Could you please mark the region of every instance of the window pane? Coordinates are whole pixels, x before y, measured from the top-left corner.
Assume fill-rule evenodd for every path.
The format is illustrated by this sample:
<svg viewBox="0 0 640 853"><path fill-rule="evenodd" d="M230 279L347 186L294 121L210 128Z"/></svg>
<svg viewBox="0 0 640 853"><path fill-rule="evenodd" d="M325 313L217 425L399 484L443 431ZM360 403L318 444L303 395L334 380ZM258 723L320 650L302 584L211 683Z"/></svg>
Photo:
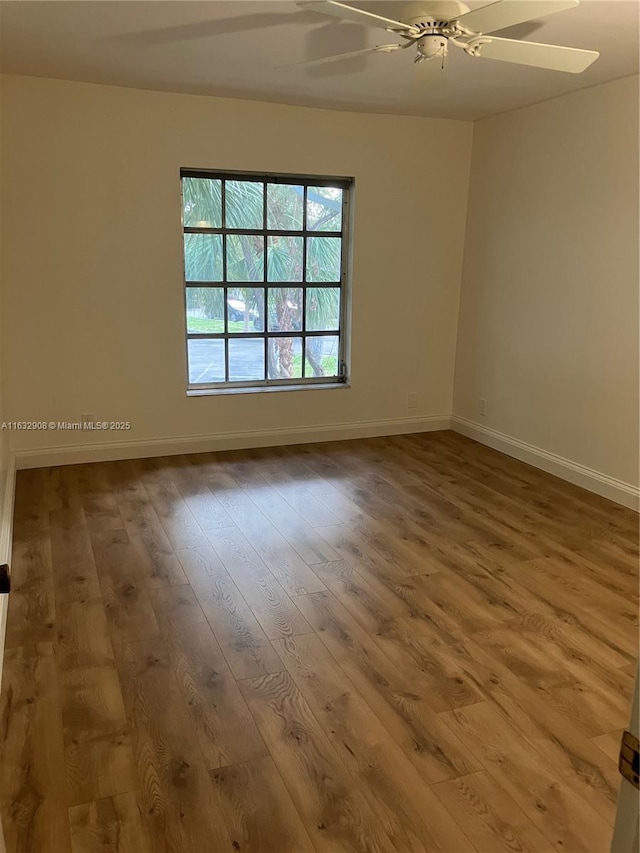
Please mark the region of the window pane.
<svg viewBox="0 0 640 853"><path fill-rule="evenodd" d="M302 339L298 337L283 337L281 338L270 338L268 342L268 379L302 378Z"/></svg>
<svg viewBox="0 0 640 853"><path fill-rule="evenodd" d="M223 288L197 287L187 287L186 295L187 331L191 333L219 333L224 331L224 292Z"/></svg>
<svg viewBox="0 0 640 853"><path fill-rule="evenodd" d="M227 281L264 281L264 237L255 235L227 235Z"/></svg>
<svg viewBox="0 0 640 853"><path fill-rule="evenodd" d="M340 231L342 227L342 212L343 190L339 188L327 187L308 187L307 194L307 230Z"/></svg>
<svg viewBox="0 0 640 853"><path fill-rule="evenodd" d="M223 276L222 255L222 236L217 234L202 234L184 233L185 281L222 281Z"/></svg>
<svg viewBox="0 0 640 853"><path fill-rule="evenodd" d="M307 288L306 293L306 331L327 331L339 329L340 300L340 288L323 287L325 288Z"/></svg>
<svg viewBox="0 0 640 853"><path fill-rule="evenodd" d="M224 340L194 339L188 341L188 356L189 378L190 384L224 382L225 378L224 353Z"/></svg>
<svg viewBox="0 0 640 853"><path fill-rule="evenodd" d="M305 377L319 376L337 376L338 370L339 337L335 336L310 336L306 340Z"/></svg>
<svg viewBox="0 0 640 853"><path fill-rule="evenodd" d="M267 228L271 230L279 230L300 231L303 227L303 215L304 187L284 184L268 184L267 189Z"/></svg>
<svg viewBox="0 0 640 853"><path fill-rule="evenodd" d="M229 333L242 333L257 331L264 331L264 288L229 288L227 300L228 324Z"/></svg>
<svg viewBox="0 0 640 853"><path fill-rule="evenodd" d="M203 178L183 178L182 183L183 207L183 219L185 227L222 227L221 199L221 181Z"/></svg>
<svg viewBox="0 0 640 853"><path fill-rule="evenodd" d="M238 381L264 380L265 376L264 365L264 339L260 338L253 339L229 339L229 381Z"/></svg>
<svg viewBox="0 0 640 853"><path fill-rule="evenodd" d="M267 259L268 281L275 282L302 281L303 253L303 237L281 236L271 236L267 238Z"/></svg>
<svg viewBox="0 0 640 853"><path fill-rule="evenodd" d="M341 238L333 237L310 237L307 241L307 282L339 282L341 267Z"/></svg>
<svg viewBox="0 0 640 853"><path fill-rule="evenodd" d="M263 229L263 212L264 186L261 182L245 181L234 181L230 180L225 183L226 205L226 219L225 224L226 228L247 229Z"/></svg>
<svg viewBox="0 0 640 853"><path fill-rule="evenodd" d="M269 288L268 307L268 330L285 332L298 331L302 330L302 288Z"/></svg>
<svg viewBox="0 0 640 853"><path fill-rule="evenodd" d="M242 384L253 388L270 381L298 383L318 378L333 382L338 377L342 340L343 276L343 204L349 191L335 186L315 186L315 179L202 172L181 178L182 215L184 231L224 233L184 233L185 305L187 336L187 365L190 386Z"/></svg>

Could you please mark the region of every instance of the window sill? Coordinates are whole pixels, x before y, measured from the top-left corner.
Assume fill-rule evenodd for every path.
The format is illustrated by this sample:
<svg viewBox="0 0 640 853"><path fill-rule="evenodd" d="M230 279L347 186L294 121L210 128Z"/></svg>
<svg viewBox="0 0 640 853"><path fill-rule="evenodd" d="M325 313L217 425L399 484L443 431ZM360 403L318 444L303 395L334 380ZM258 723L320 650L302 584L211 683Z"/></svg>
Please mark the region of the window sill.
<svg viewBox="0 0 640 853"><path fill-rule="evenodd" d="M280 392L330 390L350 388L350 383L346 382L342 383L313 384L293 385L281 385L254 387L187 389L186 396L191 397L246 394Z"/></svg>

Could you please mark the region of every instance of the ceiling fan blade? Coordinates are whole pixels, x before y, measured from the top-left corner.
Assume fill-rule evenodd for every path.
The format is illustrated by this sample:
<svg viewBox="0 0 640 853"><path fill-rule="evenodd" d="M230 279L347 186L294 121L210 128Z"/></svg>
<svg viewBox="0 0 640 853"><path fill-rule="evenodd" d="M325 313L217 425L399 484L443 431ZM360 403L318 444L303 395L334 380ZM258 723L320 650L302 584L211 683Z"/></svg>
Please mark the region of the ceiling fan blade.
<svg viewBox="0 0 640 853"><path fill-rule="evenodd" d="M320 13L386 29L391 29L416 34L420 31L417 28L402 22L387 18L349 6L336 0L301 0L296 4L299 8L316 11Z"/></svg>
<svg viewBox="0 0 640 853"><path fill-rule="evenodd" d="M457 20L461 25L479 33L488 33L535 19L579 5L579 0L496 0L498 1L461 15Z"/></svg>
<svg viewBox="0 0 640 853"><path fill-rule="evenodd" d="M321 58L313 60L279 66L276 66L276 69L307 66L314 66L368 54L375 53L390 53L402 47L400 44L388 44L341 54Z"/></svg>
<svg viewBox="0 0 640 853"><path fill-rule="evenodd" d="M574 73L580 73L599 57L599 52L560 46L500 38L489 36L486 43L479 45L476 55L480 57L553 70Z"/></svg>

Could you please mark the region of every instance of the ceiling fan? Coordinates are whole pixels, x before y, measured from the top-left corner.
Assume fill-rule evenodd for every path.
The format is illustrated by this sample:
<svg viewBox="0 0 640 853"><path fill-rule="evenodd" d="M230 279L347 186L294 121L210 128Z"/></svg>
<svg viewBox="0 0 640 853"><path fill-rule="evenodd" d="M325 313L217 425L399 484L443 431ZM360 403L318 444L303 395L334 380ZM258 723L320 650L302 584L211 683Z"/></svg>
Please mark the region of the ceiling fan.
<svg viewBox="0 0 640 853"><path fill-rule="evenodd" d="M299 0L298 7L380 28L405 40L405 44L394 43L294 64L298 66L317 65L372 53L390 53L400 49L417 48L415 64L441 57L443 66L450 44L471 56L572 73L580 73L599 57L599 53L595 51L502 38L486 34L577 6L580 0L500 0L472 10L462 2L443 0L418 4L405 21L397 21L332 0Z"/></svg>

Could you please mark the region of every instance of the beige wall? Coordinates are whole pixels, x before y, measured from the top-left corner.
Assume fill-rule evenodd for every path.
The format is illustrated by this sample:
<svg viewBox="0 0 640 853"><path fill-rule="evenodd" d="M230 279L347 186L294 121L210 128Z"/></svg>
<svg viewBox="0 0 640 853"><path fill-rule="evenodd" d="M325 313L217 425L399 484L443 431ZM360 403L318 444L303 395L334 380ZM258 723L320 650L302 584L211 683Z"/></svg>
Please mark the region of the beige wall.
<svg viewBox="0 0 640 853"><path fill-rule="evenodd" d="M638 78L626 78L486 120L475 124L455 381L454 413L630 484L638 483ZM487 417L479 416L479 398L487 399Z"/></svg>
<svg viewBox="0 0 640 853"><path fill-rule="evenodd" d="M4 506L6 479L8 463L9 449L9 434L7 431L0 429L0 528L4 512ZM2 375L3 363L0 346L0 425L4 421L6 412L5 411ZM0 330L2 329L2 283L0 278ZM0 333L0 344L2 340L3 334L1 330ZM3 555L0 552L0 562L2 562Z"/></svg>
<svg viewBox="0 0 640 853"><path fill-rule="evenodd" d="M6 490L8 471L9 449L9 433L0 428L0 564L10 561L11 541L11 529L12 513L11 498L6 501ZM5 366L2 350L4 337L3 318L3 308L4 282L0 267L0 427L5 418L3 370ZM3 656L2 651L4 644L8 603L8 595L0 595L0 682L2 677ZM2 184L0 179L0 230L3 222L2 197ZM4 117L3 104L0 96L0 126ZM1 824L0 826L0 851L4 850ZM1 260L1 243L0 245L0 262Z"/></svg>
<svg viewBox="0 0 640 853"><path fill-rule="evenodd" d="M5 505L5 497L9 452L9 432L0 428L0 563L4 562L6 555L3 551L7 548L5 540L9 540L8 533L4 533ZM5 335L3 320L4 281L1 264L2 256L2 244L0 240L0 426L6 418L6 408L4 404L4 374L6 363L3 354L3 347ZM3 222L3 198L1 177L0 173L0 235ZM5 117L3 103L0 90L0 127ZM2 635L3 625L2 617L0 614L0 635Z"/></svg>
<svg viewBox="0 0 640 853"><path fill-rule="evenodd" d="M4 318L0 346L5 375L4 417L19 420L77 420L82 412L134 423L131 433L105 439L146 440L426 418L451 412L631 484L637 482L638 341L637 78L617 81L477 123L474 128L473 165L465 243L465 225L472 126L468 123L339 112L5 76L2 137ZM181 166L356 176L353 294L351 389L186 398L178 172ZM103 441L97 434L24 432L10 436L16 451ZM454 402L452 396L462 255L465 245ZM418 408L407 409L407 395L418 391ZM479 417L479 398L487 398L487 417Z"/></svg>
<svg viewBox="0 0 640 853"><path fill-rule="evenodd" d="M6 209L3 259L6 290L5 347L11 358L6 385L7 409L13 419L75 420L86 411L100 419L130 420L135 427L126 439L146 439L337 424L449 414L451 410L458 307L472 131L471 123L338 112L29 78L3 77L6 106L2 150ZM356 180L353 278L352 385L350 389L186 398L179 175L180 166L354 176ZM15 450L96 440L95 433L21 433L14 436ZM407 395L417 391L418 408L408 410Z"/></svg>
<svg viewBox="0 0 640 853"><path fill-rule="evenodd" d="M9 451L9 435L8 431L0 429L0 533L1 533L5 507L4 507ZM2 280L0 276L0 426L5 419L6 411L4 403L3 372L4 363L3 365L1 342L4 334L2 330ZM4 555L0 552L0 562L4 562ZM0 543L2 543L2 537L0 534Z"/></svg>

